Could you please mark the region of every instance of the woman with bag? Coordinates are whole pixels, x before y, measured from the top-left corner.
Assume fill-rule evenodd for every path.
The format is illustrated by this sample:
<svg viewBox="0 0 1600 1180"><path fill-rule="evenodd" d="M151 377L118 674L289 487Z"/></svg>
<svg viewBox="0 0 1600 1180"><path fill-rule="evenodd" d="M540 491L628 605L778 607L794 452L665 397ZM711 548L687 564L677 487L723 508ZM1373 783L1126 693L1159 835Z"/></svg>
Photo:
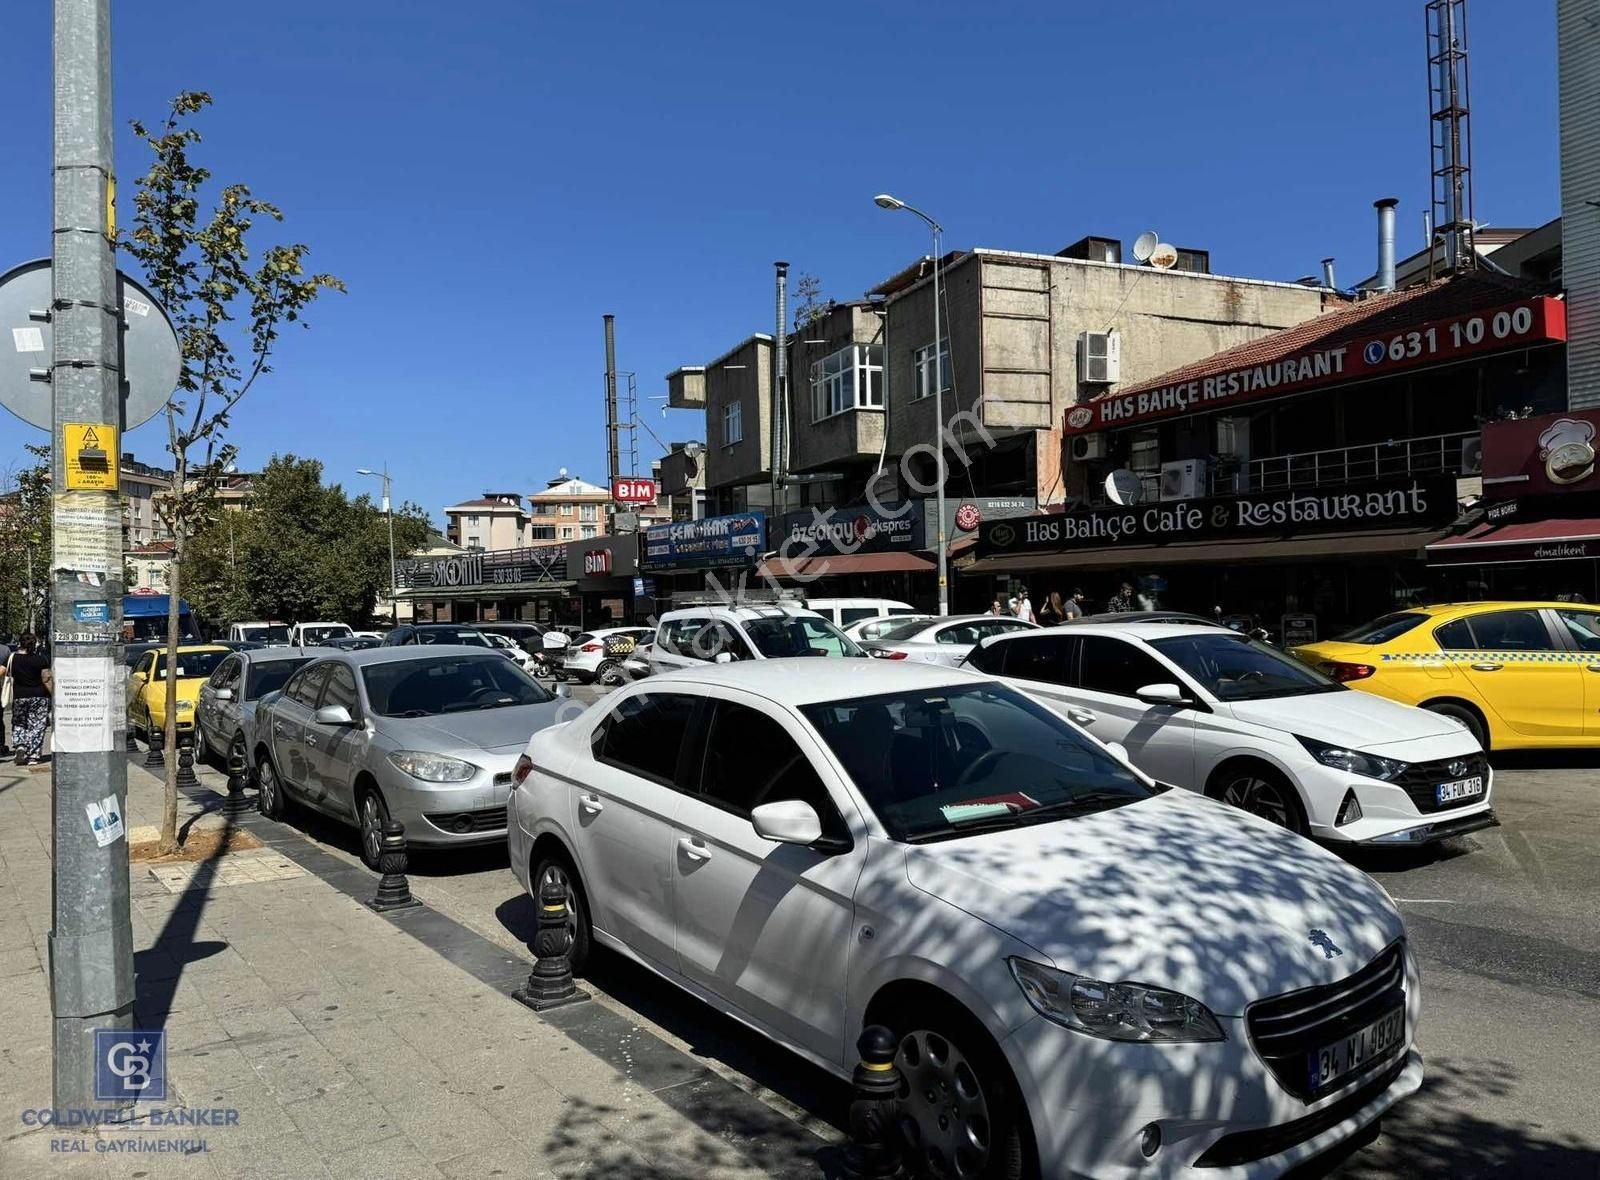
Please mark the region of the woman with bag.
<svg viewBox="0 0 1600 1180"><path fill-rule="evenodd" d="M16 765L36 765L42 761L44 737L49 720L53 681L48 657L37 652L37 638L31 634L23 634L18 641L18 650L7 660L5 683L10 686L13 712L12 726Z"/></svg>

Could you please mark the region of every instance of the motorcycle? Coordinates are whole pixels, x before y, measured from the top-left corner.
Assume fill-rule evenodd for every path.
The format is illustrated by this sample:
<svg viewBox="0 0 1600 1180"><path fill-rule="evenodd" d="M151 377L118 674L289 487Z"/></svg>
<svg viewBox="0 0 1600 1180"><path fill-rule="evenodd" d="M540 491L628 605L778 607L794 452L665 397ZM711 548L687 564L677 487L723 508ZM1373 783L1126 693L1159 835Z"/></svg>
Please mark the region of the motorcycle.
<svg viewBox="0 0 1600 1180"><path fill-rule="evenodd" d="M533 653L534 675L543 678L564 681L565 677L564 665L570 638L562 632L551 628L542 637L542 646Z"/></svg>

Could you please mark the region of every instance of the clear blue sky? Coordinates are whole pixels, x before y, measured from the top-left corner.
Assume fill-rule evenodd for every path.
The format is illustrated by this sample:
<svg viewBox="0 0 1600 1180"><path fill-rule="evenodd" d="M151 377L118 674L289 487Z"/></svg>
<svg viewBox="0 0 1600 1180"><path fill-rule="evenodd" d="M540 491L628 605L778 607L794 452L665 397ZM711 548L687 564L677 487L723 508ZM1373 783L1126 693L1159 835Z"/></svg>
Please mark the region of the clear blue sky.
<svg viewBox="0 0 1600 1180"><path fill-rule="evenodd" d="M658 396L672 367L709 360L751 332L772 330L772 260L820 276L830 297L853 298L927 249L920 222L874 208L871 195L886 189L930 211L947 226L947 244L1051 252L1090 232L1131 239L1152 226L1171 242L1210 248L1217 272L1293 280L1334 254L1342 283L1369 274L1374 260L1373 198L1398 195L1401 252L1418 248L1429 187L1422 0L1022 3L874 0L848 6L640 2L280 0L266 7L204 0L113 3L116 119L155 118L180 88L212 91L203 157L220 179L245 181L286 210L288 230L351 289L314 310L312 331L288 337L276 371L240 406L232 435L248 468L281 451L319 457L349 487L356 467L391 463L398 496L438 509L488 488L534 491L561 466L598 482L604 475L602 312L617 314L619 368L638 372L641 396ZM1475 3L1470 24L1477 217L1494 225L1538 225L1558 213L1554 1ZM0 265L49 252L49 4L12 5L1 44ZM703 437L698 417L648 403L647 421L663 439ZM11 464L34 431L0 412L0 464ZM145 159L124 129L117 144L123 203ZM145 460L160 463L163 432L153 422L125 440Z"/></svg>

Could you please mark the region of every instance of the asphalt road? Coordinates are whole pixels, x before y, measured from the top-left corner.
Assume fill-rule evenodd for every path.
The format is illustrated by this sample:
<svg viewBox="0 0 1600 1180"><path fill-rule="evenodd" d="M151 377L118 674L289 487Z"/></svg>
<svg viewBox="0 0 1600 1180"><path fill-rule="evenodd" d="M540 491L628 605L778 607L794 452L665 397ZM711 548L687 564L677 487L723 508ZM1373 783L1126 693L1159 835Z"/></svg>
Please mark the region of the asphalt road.
<svg viewBox="0 0 1600 1180"><path fill-rule="evenodd" d="M1357 1180L1398 1177L1540 1177L1600 1180L1600 913L1600 757L1583 755L1541 758L1498 756L1494 798L1502 825L1425 851L1357 855L1350 858L1383 882L1404 912L1423 970L1424 1012L1418 1039L1428 1062L1425 1089L1385 1120L1380 1138L1343 1160L1325 1161L1311 1173ZM589 983L601 1002L615 1007L782 1111L824 1132L842 1125L849 1094L820 1071L787 1054L773 1053L753 1034L614 956L600 955ZM414 858L412 889L431 904L507 947L521 948L532 933L532 908L507 867L503 849ZM309 833L354 860L354 840L339 829L311 820ZM573 698L586 703L600 694L578 687Z"/></svg>

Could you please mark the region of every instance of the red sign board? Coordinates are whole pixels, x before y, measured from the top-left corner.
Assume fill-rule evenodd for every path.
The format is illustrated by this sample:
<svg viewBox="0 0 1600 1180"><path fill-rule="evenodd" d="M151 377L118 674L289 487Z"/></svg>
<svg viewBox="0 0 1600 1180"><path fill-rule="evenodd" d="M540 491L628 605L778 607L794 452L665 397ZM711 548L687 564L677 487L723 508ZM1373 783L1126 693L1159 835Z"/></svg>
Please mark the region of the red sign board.
<svg viewBox="0 0 1600 1180"><path fill-rule="evenodd" d="M632 505L650 505L655 503L657 498L657 488L654 479L631 477L620 477L612 480L612 499L621 504Z"/></svg>
<svg viewBox="0 0 1600 1180"><path fill-rule="evenodd" d="M608 549L585 551L583 562L584 575L589 576L605 576L610 574L612 570L612 552Z"/></svg>
<svg viewBox="0 0 1600 1180"><path fill-rule="evenodd" d="M1228 369L1165 386L1110 396L1070 408L1064 418L1064 432L1071 435L1229 408L1235 405L1452 361L1468 356L1566 340L1565 303L1550 296L1536 296L1498 307L1366 336L1356 336L1310 348L1273 361Z"/></svg>
<svg viewBox="0 0 1600 1180"><path fill-rule="evenodd" d="M1484 492L1487 498L1501 499L1528 495L1600 490L1600 478L1596 477L1596 439L1600 432L1600 409L1566 411L1532 418L1486 423L1482 431Z"/></svg>

